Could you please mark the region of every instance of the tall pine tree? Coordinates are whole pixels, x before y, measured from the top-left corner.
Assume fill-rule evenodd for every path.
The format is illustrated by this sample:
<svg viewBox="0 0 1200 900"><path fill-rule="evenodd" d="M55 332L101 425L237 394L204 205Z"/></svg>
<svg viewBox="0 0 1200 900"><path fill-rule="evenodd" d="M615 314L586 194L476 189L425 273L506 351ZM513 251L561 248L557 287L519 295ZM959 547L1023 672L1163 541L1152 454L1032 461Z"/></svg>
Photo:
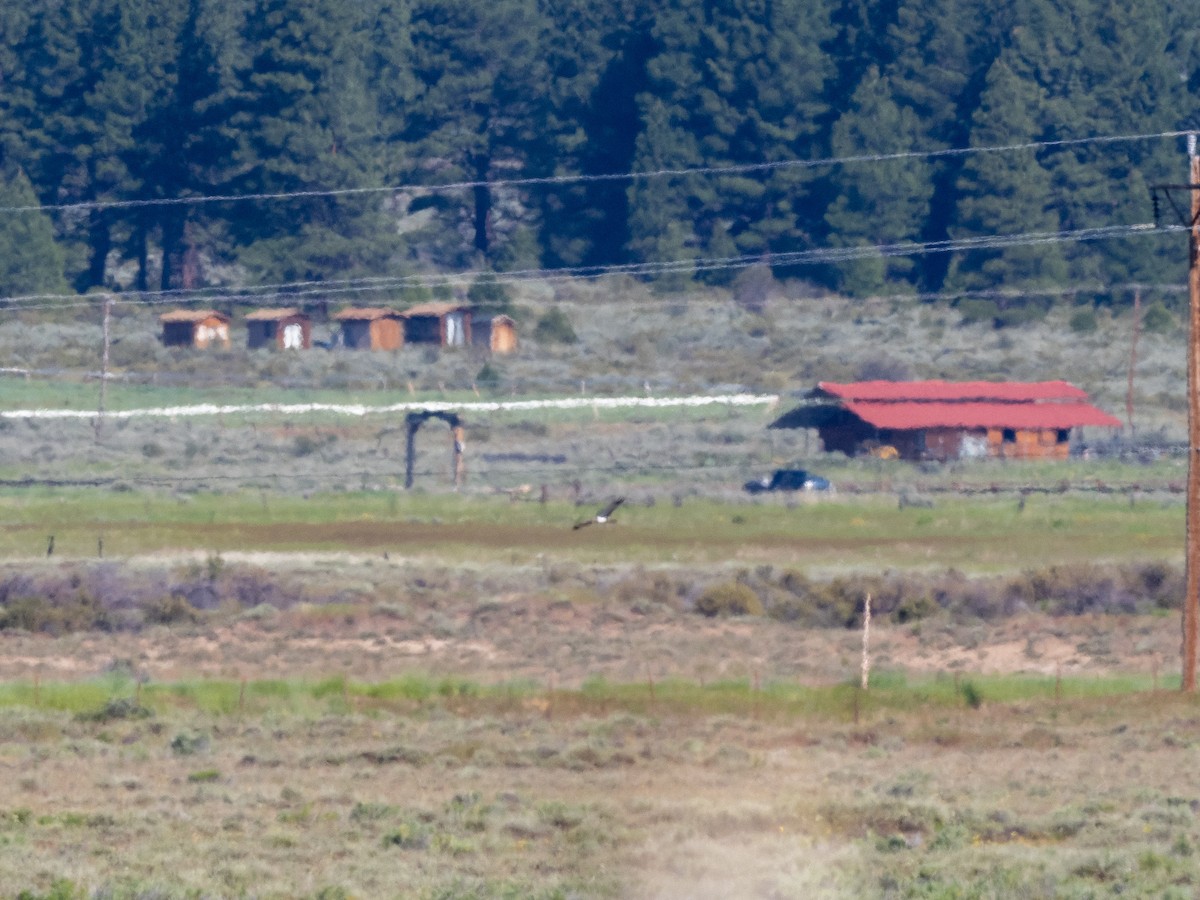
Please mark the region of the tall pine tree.
<svg viewBox="0 0 1200 900"><path fill-rule="evenodd" d="M134 131L138 141L137 171L142 183L143 198L177 200L230 192L239 138L231 120L237 109L237 81L235 73L240 47L237 35L246 11L235 4L210 0L187 0L186 14L172 43L178 52L164 71L165 95L142 127ZM223 214L233 212L235 207L206 204L173 203L145 208L140 214L135 235L140 282L147 281L149 243L156 235L162 249L160 282L162 289L194 288L205 279L200 260L230 256Z"/></svg>
<svg viewBox="0 0 1200 900"><path fill-rule="evenodd" d="M1052 197L1050 173L1042 166L1034 150L971 154L959 182L957 218L950 235L956 239L984 239L998 236L1060 231L1061 225ZM1016 288L1056 287L1065 283L1067 271L1061 243L1046 243L991 249L974 249L954 255L945 285L951 290L970 291L1007 287ZM1038 85L1017 75L1003 56L992 65L980 104L971 124L971 146L990 147L1037 140L1044 134L1043 120L1048 111L1047 98ZM1020 303L1003 301L1001 306Z"/></svg>
<svg viewBox="0 0 1200 900"><path fill-rule="evenodd" d="M820 123L825 113L824 92L834 69L821 44L832 33L825 3L794 0L677 0L658 16L655 37L659 49L649 63L650 85L643 103L647 124L639 138L634 168L644 171L662 166L701 166L724 167L779 163L818 156L823 148ZM781 166L724 175L688 176L666 197L661 186L636 181L631 189L631 248L638 259L670 259L681 239L706 257L777 253L805 246L815 222L811 212L812 172L801 167ZM664 219L677 223L675 228L663 229Z"/></svg>
<svg viewBox="0 0 1200 900"><path fill-rule="evenodd" d="M365 47L358 8L335 0L257 0L248 18L245 35L252 56L240 71L240 109L231 120L242 136L236 158L242 172L231 183L238 192L250 194L313 193L284 200L238 203L230 212L232 234L241 246L238 259L259 279L285 281L320 280L362 273L379 273L395 250L394 229L386 226L380 193L329 194L383 186L376 147L376 110L365 86Z"/></svg>
<svg viewBox="0 0 1200 900"><path fill-rule="evenodd" d="M864 255L837 265L836 287L853 296L864 296L882 291L909 288L915 280L916 266L914 257L906 255L886 256L870 252L873 246L919 241L929 213L929 201L933 192L932 167L926 159L917 157L894 160L878 160L842 165L835 174L840 193L825 215L831 247L862 248ZM836 156L886 155L923 149L924 136L914 111L898 105L892 97L889 83L872 67L854 95L850 107L833 126L832 149Z"/></svg>
<svg viewBox="0 0 1200 900"><path fill-rule="evenodd" d="M538 264L536 207L526 190L494 186L490 182L530 174L529 161L548 155L539 148L548 138L547 89L549 74L543 45L552 39L534 0L503 0L485 5L471 0L418 0L413 13L414 66L421 86L409 113L406 137L424 162L420 176L436 182L469 181L475 185L455 194L441 192L417 199L414 208L434 208L435 225L419 237L429 242L437 264L455 266L489 264L501 269Z"/></svg>
<svg viewBox="0 0 1200 900"><path fill-rule="evenodd" d="M0 297L15 297L47 293L61 293L66 287L63 275L64 256L56 242L52 223L44 214L34 209L0 214ZM23 172L10 164L0 166L0 207L36 207L38 202L30 182Z"/></svg>

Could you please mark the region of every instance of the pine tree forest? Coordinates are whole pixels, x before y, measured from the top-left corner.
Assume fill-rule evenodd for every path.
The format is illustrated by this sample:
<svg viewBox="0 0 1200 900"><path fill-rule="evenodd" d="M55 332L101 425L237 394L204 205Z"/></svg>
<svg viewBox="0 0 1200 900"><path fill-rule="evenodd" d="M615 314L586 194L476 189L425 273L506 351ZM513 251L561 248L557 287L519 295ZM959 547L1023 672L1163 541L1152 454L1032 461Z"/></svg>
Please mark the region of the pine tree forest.
<svg viewBox="0 0 1200 900"><path fill-rule="evenodd" d="M665 291L732 282L747 262L848 295L929 294L950 302L1016 287L1111 295L1105 285L1157 283L1179 267L1179 245L1127 227L1152 222L1150 184L1185 181L1184 130L1200 127L1200 23L1183 0L999 0L492 0L0 0L0 298L69 292L185 290L222 283L287 284L392 277L387 301L412 300L394 278L432 272L597 271L625 265ZM1030 300L990 300L990 313L1019 322ZM1095 229L1117 230L1096 240L1071 237ZM1045 234L1045 242L1005 238Z"/></svg>

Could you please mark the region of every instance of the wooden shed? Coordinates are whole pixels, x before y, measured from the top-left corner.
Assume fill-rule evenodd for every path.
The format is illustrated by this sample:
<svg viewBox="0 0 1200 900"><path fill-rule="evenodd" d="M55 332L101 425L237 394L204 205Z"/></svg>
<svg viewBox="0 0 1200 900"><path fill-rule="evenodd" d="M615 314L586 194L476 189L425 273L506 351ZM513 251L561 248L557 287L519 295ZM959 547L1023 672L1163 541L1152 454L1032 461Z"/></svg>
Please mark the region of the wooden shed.
<svg viewBox="0 0 1200 900"><path fill-rule="evenodd" d="M816 428L826 451L840 451L852 456L883 446L894 447L900 458L945 460L979 457L1008 458L1067 458L1073 430L1082 427L1120 428L1121 421L1090 404L1085 391L1065 381L1025 382L901 382L875 381L850 383L822 382L805 396L808 402L783 415L769 426L775 428Z"/></svg>
<svg viewBox="0 0 1200 900"><path fill-rule="evenodd" d="M256 309L246 316L249 349L271 347L282 350L291 349L309 349L311 345L311 318L296 308Z"/></svg>
<svg viewBox="0 0 1200 900"><path fill-rule="evenodd" d="M160 315L162 327L162 341L165 346L184 346L204 349L213 346L228 348L230 344L230 317L222 313L211 310L176 310Z"/></svg>
<svg viewBox="0 0 1200 900"><path fill-rule="evenodd" d="M404 311L405 327L405 340L410 343L426 343L449 347L467 346L472 342L472 327L470 306L463 304L444 302L417 304Z"/></svg>
<svg viewBox="0 0 1200 900"><path fill-rule="evenodd" d="M480 318L472 317L472 341L474 345L488 347L493 354L504 354L514 352L517 347L517 337L515 321L505 313L493 316Z"/></svg>
<svg viewBox="0 0 1200 900"><path fill-rule="evenodd" d="M370 350L395 350L403 346L405 341L405 329L402 314L392 308L350 308L334 314L333 319L341 323L343 345L348 348Z"/></svg>

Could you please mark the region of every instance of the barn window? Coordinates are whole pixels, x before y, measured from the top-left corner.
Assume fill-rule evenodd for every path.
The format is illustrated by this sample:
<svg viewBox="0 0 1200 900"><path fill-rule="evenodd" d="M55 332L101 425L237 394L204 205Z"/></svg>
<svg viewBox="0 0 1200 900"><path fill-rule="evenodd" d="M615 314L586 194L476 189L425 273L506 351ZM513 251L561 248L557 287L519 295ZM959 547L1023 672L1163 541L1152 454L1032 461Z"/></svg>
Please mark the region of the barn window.
<svg viewBox="0 0 1200 900"><path fill-rule="evenodd" d="M1070 436L1070 429L1066 428L1056 430L1056 442L1059 444L1064 444L1069 442Z"/></svg>
<svg viewBox="0 0 1200 900"><path fill-rule="evenodd" d="M1006 443L1016 443L1016 433L1015 429L1009 428L1002 429L1002 441Z"/></svg>

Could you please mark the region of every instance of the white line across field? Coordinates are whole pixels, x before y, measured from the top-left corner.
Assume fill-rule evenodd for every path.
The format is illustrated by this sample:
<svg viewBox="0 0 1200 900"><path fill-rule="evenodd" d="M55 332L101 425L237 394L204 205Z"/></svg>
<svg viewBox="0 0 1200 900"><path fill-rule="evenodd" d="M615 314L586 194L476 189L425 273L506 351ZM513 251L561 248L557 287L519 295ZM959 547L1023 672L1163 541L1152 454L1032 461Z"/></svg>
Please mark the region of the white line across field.
<svg viewBox="0 0 1200 900"><path fill-rule="evenodd" d="M35 409L0 410L0 419L94 419L101 415L106 418L121 419L148 417L163 417L167 418L266 413L272 414L299 415L319 413L359 416L427 411L468 412L526 411L552 409L594 409L697 407L712 405L737 406L772 406L781 399L776 395L730 394L722 395L666 397L590 397L503 401L414 401L378 406L324 403L223 405L209 404L105 411L101 414L96 410Z"/></svg>

